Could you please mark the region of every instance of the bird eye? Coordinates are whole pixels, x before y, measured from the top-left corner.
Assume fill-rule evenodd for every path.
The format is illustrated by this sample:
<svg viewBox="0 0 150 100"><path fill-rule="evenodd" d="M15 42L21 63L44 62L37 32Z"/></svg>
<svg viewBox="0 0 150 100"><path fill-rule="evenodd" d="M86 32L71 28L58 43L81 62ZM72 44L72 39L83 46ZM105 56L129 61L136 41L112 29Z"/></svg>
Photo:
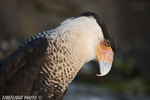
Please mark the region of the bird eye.
<svg viewBox="0 0 150 100"><path fill-rule="evenodd" d="M103 45L105 47L110 47L110 43L109 40L104 40Z"/></svg>

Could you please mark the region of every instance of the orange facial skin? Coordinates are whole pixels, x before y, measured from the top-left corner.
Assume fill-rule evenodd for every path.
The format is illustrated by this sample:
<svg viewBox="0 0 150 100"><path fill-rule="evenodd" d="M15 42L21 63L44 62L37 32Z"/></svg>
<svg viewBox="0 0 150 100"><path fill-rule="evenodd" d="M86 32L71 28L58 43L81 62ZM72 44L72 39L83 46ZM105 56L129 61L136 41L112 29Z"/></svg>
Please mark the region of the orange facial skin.
<svg viewBox="0 0 150 100"><path fill-rule="evenodd" d="M103 61L110 63L112 63L113 59L113 55L114 55L113 51L110 45L108 40L103 40L97 48L96 53L99 61L101 61L103 58ZM105 44L105 42L106 42L106 43Z"/></svg>
<svg viewBox="0 0 150 100"><path fill-rule="evenodd" d="M100 67L100 74L96 75L98 76L102 76L105 75L110 71L113 60L114 53L112 49L108 40L104 40L97 46L96 50L96 53Z"/></svg>

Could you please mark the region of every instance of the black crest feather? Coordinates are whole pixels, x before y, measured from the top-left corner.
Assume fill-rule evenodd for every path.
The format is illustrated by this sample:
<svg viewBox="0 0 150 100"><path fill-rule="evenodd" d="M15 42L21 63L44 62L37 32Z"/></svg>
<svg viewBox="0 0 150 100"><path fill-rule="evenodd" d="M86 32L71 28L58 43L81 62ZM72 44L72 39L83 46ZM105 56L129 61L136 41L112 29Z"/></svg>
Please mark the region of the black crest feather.
<svg viewBox="0 0 150 100"><path fill-rule="evenodd" d="M96 14L92 12L85 12L83 13L79 16L84 16L91 17L95 18L97 22L101 28L103 32L104 38L110 41L110 45L111 45L113 51L115 52L115 45L113 37L108 27L102 19Z"/></svg>

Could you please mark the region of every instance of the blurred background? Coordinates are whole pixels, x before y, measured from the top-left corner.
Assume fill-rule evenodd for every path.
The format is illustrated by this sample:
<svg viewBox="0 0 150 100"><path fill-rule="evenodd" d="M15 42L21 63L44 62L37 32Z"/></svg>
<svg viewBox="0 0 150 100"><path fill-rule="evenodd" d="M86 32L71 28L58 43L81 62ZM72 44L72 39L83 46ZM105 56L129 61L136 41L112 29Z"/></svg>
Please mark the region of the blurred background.
<svg viewBox="0 0 150 100"><path fill-rule="evenodd" d="M52 29L60 25L60 23L67 18L72 17L78 15L83 12L88 11L94 12L98 14L106 23L109 27L114 37L116 46L116 51L112 69L108 75L101 77L96 76L99 72L98 63L92 61L84 66L80 71L75 79L70 85L68 91L63 100L150 100L150 37L150 0L0 0L0 63L4 59L11 53L19 47L24 41L30 37L35 34L43 31Z"/></svg>

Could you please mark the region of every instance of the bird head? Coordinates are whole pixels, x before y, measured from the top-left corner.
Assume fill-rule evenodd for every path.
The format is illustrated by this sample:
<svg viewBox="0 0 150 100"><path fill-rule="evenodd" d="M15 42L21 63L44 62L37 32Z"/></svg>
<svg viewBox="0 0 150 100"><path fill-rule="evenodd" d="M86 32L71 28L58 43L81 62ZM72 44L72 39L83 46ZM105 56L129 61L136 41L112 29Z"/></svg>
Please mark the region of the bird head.
<svg viewBox="0 0 150 100"><path fill-rule="evenodd" d="M115 44L113 38L109 29L105 23L99 16L94 13L88 12L86 12L82 14L82 16L93 17L96 21L99 26L99 27L101 31L98 33L103 35L101 35L102 39L101 37L99 44L98 42L98 45L96 45L95 50L96 55L99 65L100 70L100 74L97 74L97 76L103 76L107 74L110 70L112 66L113 59L115 50Z"/></svg>
<svg viewBox="0 0 150 100"><path fill-rule="evenodd" d="M99 76L103 76L107 74L110 70L112 65L114 53L115 51L115 46L113 38L109 29L104 22L99 16L94 13L90 12L85 12L79 16L70 18L61 23L61 26L59 27L68 28L64 31L71 31L72 36L75 41L74 40L73 45L76 45L77 49L75 49L79 52L76 52L75 56L78 55L80 56L78 60L79 61L85 63L83 62L88 62L91 60L97 60L99 64L100 72L101 73L96 75Z"/></svg>

